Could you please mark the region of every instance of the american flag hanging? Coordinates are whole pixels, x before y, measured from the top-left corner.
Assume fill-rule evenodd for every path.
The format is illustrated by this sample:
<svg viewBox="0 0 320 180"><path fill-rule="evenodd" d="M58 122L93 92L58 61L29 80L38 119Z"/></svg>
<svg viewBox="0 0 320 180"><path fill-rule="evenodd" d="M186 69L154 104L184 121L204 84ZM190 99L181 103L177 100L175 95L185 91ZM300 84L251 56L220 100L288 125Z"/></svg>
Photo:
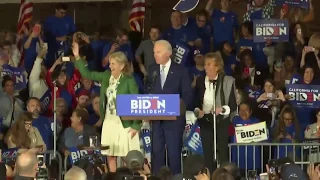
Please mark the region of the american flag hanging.
<svg viewBox="0 0 320 180"><path fill-rule="evenodd" d="M131 13L129 19L129 23L131 30L138 31L143 33L144 29L144 25L145 11L146 5L145 0L133 0Z"/></svg>
<svg viewBox="0 0 320 180"><path fill-rule="evenodd" d="M29 23L32 18L33 7L33 3L29 0L21 0L19 15L17 27L18 32L18 36L20 36L19 40L18 41L17 46L21 54L21 57L19 66L23 65L23 61L24 57L22 40L21 36L28 33L30 29L30 25Z"/></svg>

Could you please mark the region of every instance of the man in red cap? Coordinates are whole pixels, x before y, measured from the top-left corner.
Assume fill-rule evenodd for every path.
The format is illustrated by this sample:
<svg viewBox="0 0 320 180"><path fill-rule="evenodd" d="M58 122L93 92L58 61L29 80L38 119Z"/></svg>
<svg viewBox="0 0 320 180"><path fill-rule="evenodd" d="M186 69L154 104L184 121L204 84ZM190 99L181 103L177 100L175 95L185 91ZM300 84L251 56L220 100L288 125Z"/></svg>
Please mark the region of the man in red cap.
<svg viewBox="0 0 320 180"><path fill-rule="evenodd" d="M86 107L87 109L89 99L90 97L90 92L88 90L81 88L77 90L76 95L77 105L76 109L83 109L87 110Z"/></svg>

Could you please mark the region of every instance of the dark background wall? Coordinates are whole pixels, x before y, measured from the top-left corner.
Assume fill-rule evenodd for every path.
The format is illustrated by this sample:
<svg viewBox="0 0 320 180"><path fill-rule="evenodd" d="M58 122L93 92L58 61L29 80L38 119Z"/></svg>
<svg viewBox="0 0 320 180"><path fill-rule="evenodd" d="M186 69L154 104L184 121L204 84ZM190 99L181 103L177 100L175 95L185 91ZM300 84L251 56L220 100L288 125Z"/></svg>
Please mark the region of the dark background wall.
<svg viewBox="0 0 320 180"><path fill-rule="evenodd" d="M91 33L97 30L110 34L115 27L128 27L128 18L130 13L132 0L124 0L121 2L107 2L97 3L93 2L85 3L69 3L69 9L68 11L69 15L74 16L75 11L76 23L79 30ZM152 24L155 24L164 27L168 27L170 23L169 19L172 8L178 0L147 0L146 21L145 19L146 33ZM0 23L0 30L6 29L4 30L16 31L16 26L19 13L20 4L0 4L0 18L2 23ZM43 4L34 4L34 19L39 20L44 20L49 15L54 14L54 4L47 3ZM316 20L320 18L320 11L317 11L317 8L320 8L320 0L313 0L313 3L316 10L316 17L314 22L307 24L310 33L316 31L320 32L320 21ZM239 15L239 20L242 21L242 16L246 9L246 4L247 0L239 0L240 2L231 4L231 10L235 12ZM207 0L200 0L198 7L190 13L192 15L200 9L204 8ZM214 0L214 7L219 7L219 0ZM279 12L278 8L276 12Z"/></svg>

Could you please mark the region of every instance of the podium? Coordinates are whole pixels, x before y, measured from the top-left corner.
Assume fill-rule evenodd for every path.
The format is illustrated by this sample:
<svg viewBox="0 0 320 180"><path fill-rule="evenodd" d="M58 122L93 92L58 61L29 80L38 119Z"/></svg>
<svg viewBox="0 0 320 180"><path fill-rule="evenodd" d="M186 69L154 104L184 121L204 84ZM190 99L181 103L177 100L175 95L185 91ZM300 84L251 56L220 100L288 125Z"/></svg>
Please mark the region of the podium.
<svg viewBox="0 0 320 180"><path fill-rule="evenodd" d="M179 116L166 116L162 115L158 116L152 115L154 116L150 115L152 116L148 115L146 116L138 115L140 116L135 116L131 115L133 116L121 116L121 120L147 120L145 121L152 120L177 120L177 117ZM178 114L183 115L186 113L186 107L184 102L180 98L180 113Z"/></svg>

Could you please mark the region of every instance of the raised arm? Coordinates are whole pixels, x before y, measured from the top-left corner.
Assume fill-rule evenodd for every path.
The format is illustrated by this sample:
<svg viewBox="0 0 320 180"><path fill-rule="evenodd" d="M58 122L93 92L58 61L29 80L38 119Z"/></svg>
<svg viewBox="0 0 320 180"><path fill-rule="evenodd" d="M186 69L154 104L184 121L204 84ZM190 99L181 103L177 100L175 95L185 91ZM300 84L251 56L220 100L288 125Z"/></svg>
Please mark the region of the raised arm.
<svg viewBox="0 0 320 180"><path fill-rule="evenodd" d="M32 86L40 80L41 69L41 65L43 61L43 57L47 54L47 51L48 50L44 49L39 52L37 57L35 61L29 77L29 82L30 86Z"/></svg>
<svg viewBox="0 0 320 180"><path fill-rule="evenodd" d="M208 12L211 17L213 10L212 6L213 0L208 0L208 1L205 8L207 12Z"/></svg>
<svg viewBox="0 0 320 180"><path fill-rule="evenodd" d="M72 47L72 51L76 60L74 63L75 66L79 71L83 77L87 78L92 80L101 82L103 78L103 74L105 73L99 72L93 72L89 71L87 67L85 65L85 60L80 57L79 54L79 47L78 43L74 42L73 41Z"/></svg>

